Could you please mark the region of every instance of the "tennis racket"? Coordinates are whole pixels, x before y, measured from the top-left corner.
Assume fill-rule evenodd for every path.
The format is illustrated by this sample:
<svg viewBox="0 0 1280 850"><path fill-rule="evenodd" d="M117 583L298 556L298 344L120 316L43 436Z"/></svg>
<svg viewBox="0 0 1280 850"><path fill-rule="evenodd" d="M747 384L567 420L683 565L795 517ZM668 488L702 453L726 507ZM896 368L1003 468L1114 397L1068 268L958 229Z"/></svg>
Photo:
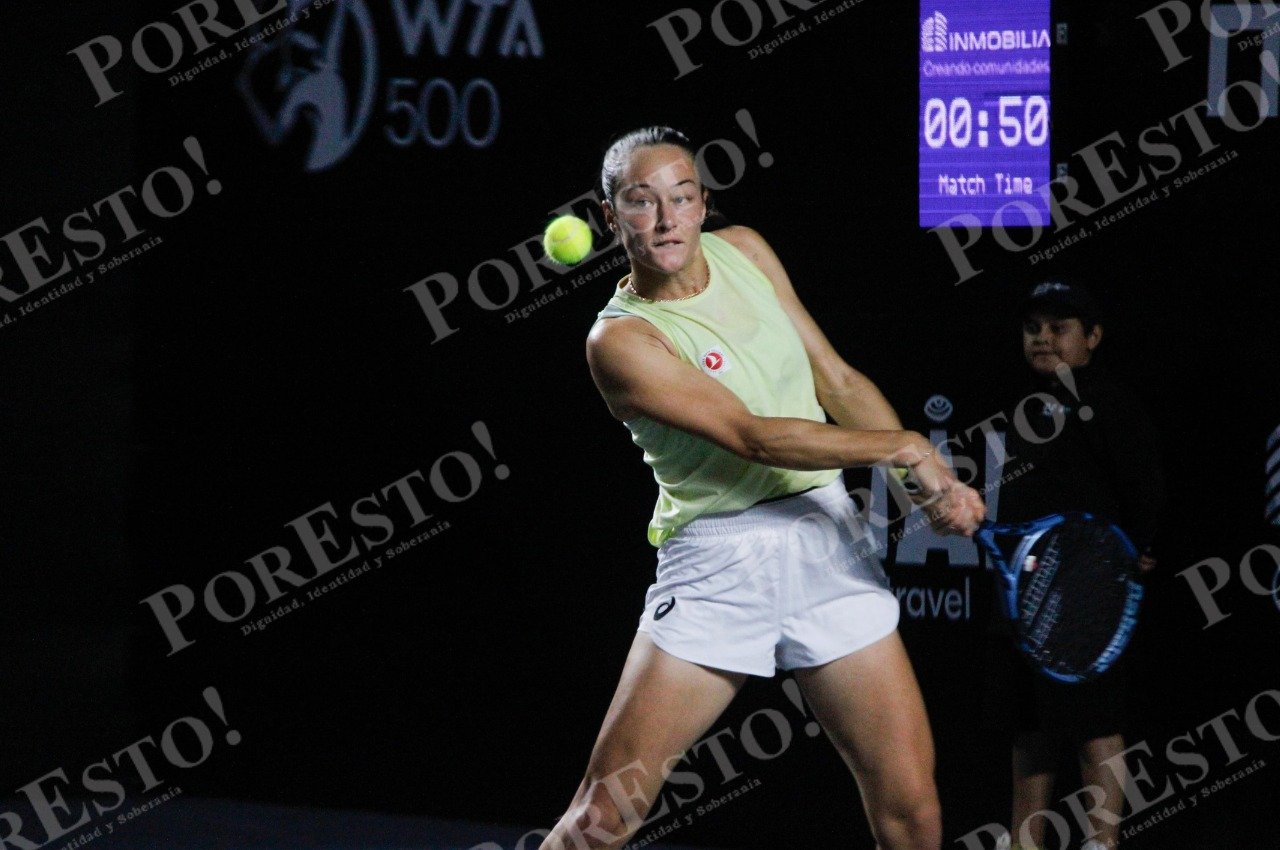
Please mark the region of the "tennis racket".
<svg viewBox="0 0 1280 850"><path fill-rule="evenodd" d="M1045 676L1064 682L1081 682L1102 674L1120 657L1135 627L1143 589L1136 579L1138 552L1122 529L1087 512L1053 514L1031 522L1012 524L982 523L974 536L988 554L998 577L1002 611L1015 625L1017 646ZM1012 555L1006 558L1004 546L1011 546Z"/></svg>

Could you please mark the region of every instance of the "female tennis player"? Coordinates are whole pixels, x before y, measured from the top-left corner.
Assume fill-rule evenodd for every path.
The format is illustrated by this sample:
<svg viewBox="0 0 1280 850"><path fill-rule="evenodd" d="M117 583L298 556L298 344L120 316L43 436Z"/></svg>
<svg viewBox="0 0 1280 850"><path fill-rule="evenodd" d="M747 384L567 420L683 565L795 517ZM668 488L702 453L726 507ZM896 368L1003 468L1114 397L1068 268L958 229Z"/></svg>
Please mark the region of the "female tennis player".
<svg viewBox="0 0 1280 850"><path fill-rule="evenodd" d="M702 233L709 206L688 138L667 127L634 131L613 143L603 162L604 218L624 244L631 266L586 339L591 373L612 414L626 425L658 480L659 496L647 536L658 549L657 581L650 587L640 625L582 781L567 811L542 845L547 850L620 847L637 831L678 759L706 732L750 675L773 676L777 668L793 671L815 714L857 779L876 840L884 850L936 850L942 841L931 735L918 686L896 629L899 609L855 505L842 486L842 468L880 464L912 468L936 528L969 536L985 514L977 493L963 485L923 436L906 430L875 385L840 359L799 300L779 260L760 234L741 226Z"/></svg>

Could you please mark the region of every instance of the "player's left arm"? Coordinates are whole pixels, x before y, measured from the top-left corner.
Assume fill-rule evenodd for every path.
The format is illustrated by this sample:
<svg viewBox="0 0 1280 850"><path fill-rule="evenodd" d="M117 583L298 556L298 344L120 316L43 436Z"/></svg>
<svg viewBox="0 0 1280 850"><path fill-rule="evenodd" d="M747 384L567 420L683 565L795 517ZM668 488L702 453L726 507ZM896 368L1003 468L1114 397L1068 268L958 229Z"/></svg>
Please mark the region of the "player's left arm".
<svg viewBox="0 0 1280 850"><path fill-rule="evenodd" d="M902 427L899 417L882 393L870 379L849 365L834 349L815 321L800 301L783 266L773 250L758 232L746 226L731 226L715 232L740 250L759 267L772 284L781 305L802 340L812 370L817 400L836 423L848 429L901 431ZM956 482L953 488L943 496L943 506L953 499L964 505L974 526L983 519L985 512L980 496L966 485ZM916 494L911 499L921 505Z"/></svg>
<svg viewBox="0 0 1280 850"><path fill-rule="evenodd" d="M810 314L800 301L786 272L776 254L761 235L752 228L735 225L715 232L740 250L760 268L772 284L783 309L796 329L803 343L812 369L817 399L825 411L840 425L854 429L881 430L902 430L902 425L895 411L872 381L849 365L835 350Z"/></svg>

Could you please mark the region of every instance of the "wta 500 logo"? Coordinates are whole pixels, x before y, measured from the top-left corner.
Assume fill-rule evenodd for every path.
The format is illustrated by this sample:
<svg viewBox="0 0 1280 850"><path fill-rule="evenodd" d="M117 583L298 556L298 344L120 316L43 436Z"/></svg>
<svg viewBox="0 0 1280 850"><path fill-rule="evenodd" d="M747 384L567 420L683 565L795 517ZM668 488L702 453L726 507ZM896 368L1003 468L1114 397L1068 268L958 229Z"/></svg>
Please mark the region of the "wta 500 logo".
<svg viewBox="0 0 1280 850"><path fill-rule="evenodd" d="M447 147L460 142L479 149L491 145L500 129L499 95L490 81L479 77L466 81L408 76L379 80L379 40L374 11L388 17L405 60L416 60L426 44L438 59L462 50L475 59L488 51L502 57L542 57L543 43L530 0L192 0L174 11L170 20L154 20L137 29L128 42L128 55L135 70L154 75L170 75L171 86L242 51L247 57L237 84L260 131L275 146L309 129L310 141L305 167L309 171L322 171L344 160L363 136L381 104L384 136L394 146ZM90 40L67 52L79 59L101 107L124 93L126 42L109 33ZM178 66L204 54L201 64L181 72Z"/></svg>
<svg viewBox="0 0 1280 850"><path fill-rule="evenodd" d="M460 82L444 77L397 76L380 79L379 38L370 0L290 0L288 25L251 49L236 84L266 142L277 147L299 132L311 136L304 169L314 172L330 168L347 158L381 110L383 138L395 147L445 148L460 143L476 149L491 146L500 129L500 98L492 82L480 77ZM443 15L438 0L419 0L411 10L409 0L384 0L403 60L417 60L426 45L436 58L448 58L460 47L472 58L491 51L502 57L542 57L544 46L530 0L450 0ZM313 14L299 17L305 8Z"/></svg>

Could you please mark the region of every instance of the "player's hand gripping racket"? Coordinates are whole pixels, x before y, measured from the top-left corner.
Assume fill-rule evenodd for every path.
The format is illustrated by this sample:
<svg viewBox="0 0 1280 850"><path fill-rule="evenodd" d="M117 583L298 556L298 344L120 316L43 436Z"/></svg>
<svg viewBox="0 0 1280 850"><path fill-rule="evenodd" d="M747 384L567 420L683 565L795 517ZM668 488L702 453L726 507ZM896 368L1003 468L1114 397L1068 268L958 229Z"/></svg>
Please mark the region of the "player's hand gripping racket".
<svg viewBox="0 0 1280 850"><path fill-rule="evenodd" d="M1143 589L1136 580L1138 552L1121 528L1087 513L1054 514L1031 522L1014 524L981 523L974 537L987 552L997 574L1003 611L1015 624L1018 647L1048 677L1065 682L1081 682L1105 672L1123 652L1135 626ZM1013 547L1009 558L996 538L1006 538L1005 544Z"/></svg>

